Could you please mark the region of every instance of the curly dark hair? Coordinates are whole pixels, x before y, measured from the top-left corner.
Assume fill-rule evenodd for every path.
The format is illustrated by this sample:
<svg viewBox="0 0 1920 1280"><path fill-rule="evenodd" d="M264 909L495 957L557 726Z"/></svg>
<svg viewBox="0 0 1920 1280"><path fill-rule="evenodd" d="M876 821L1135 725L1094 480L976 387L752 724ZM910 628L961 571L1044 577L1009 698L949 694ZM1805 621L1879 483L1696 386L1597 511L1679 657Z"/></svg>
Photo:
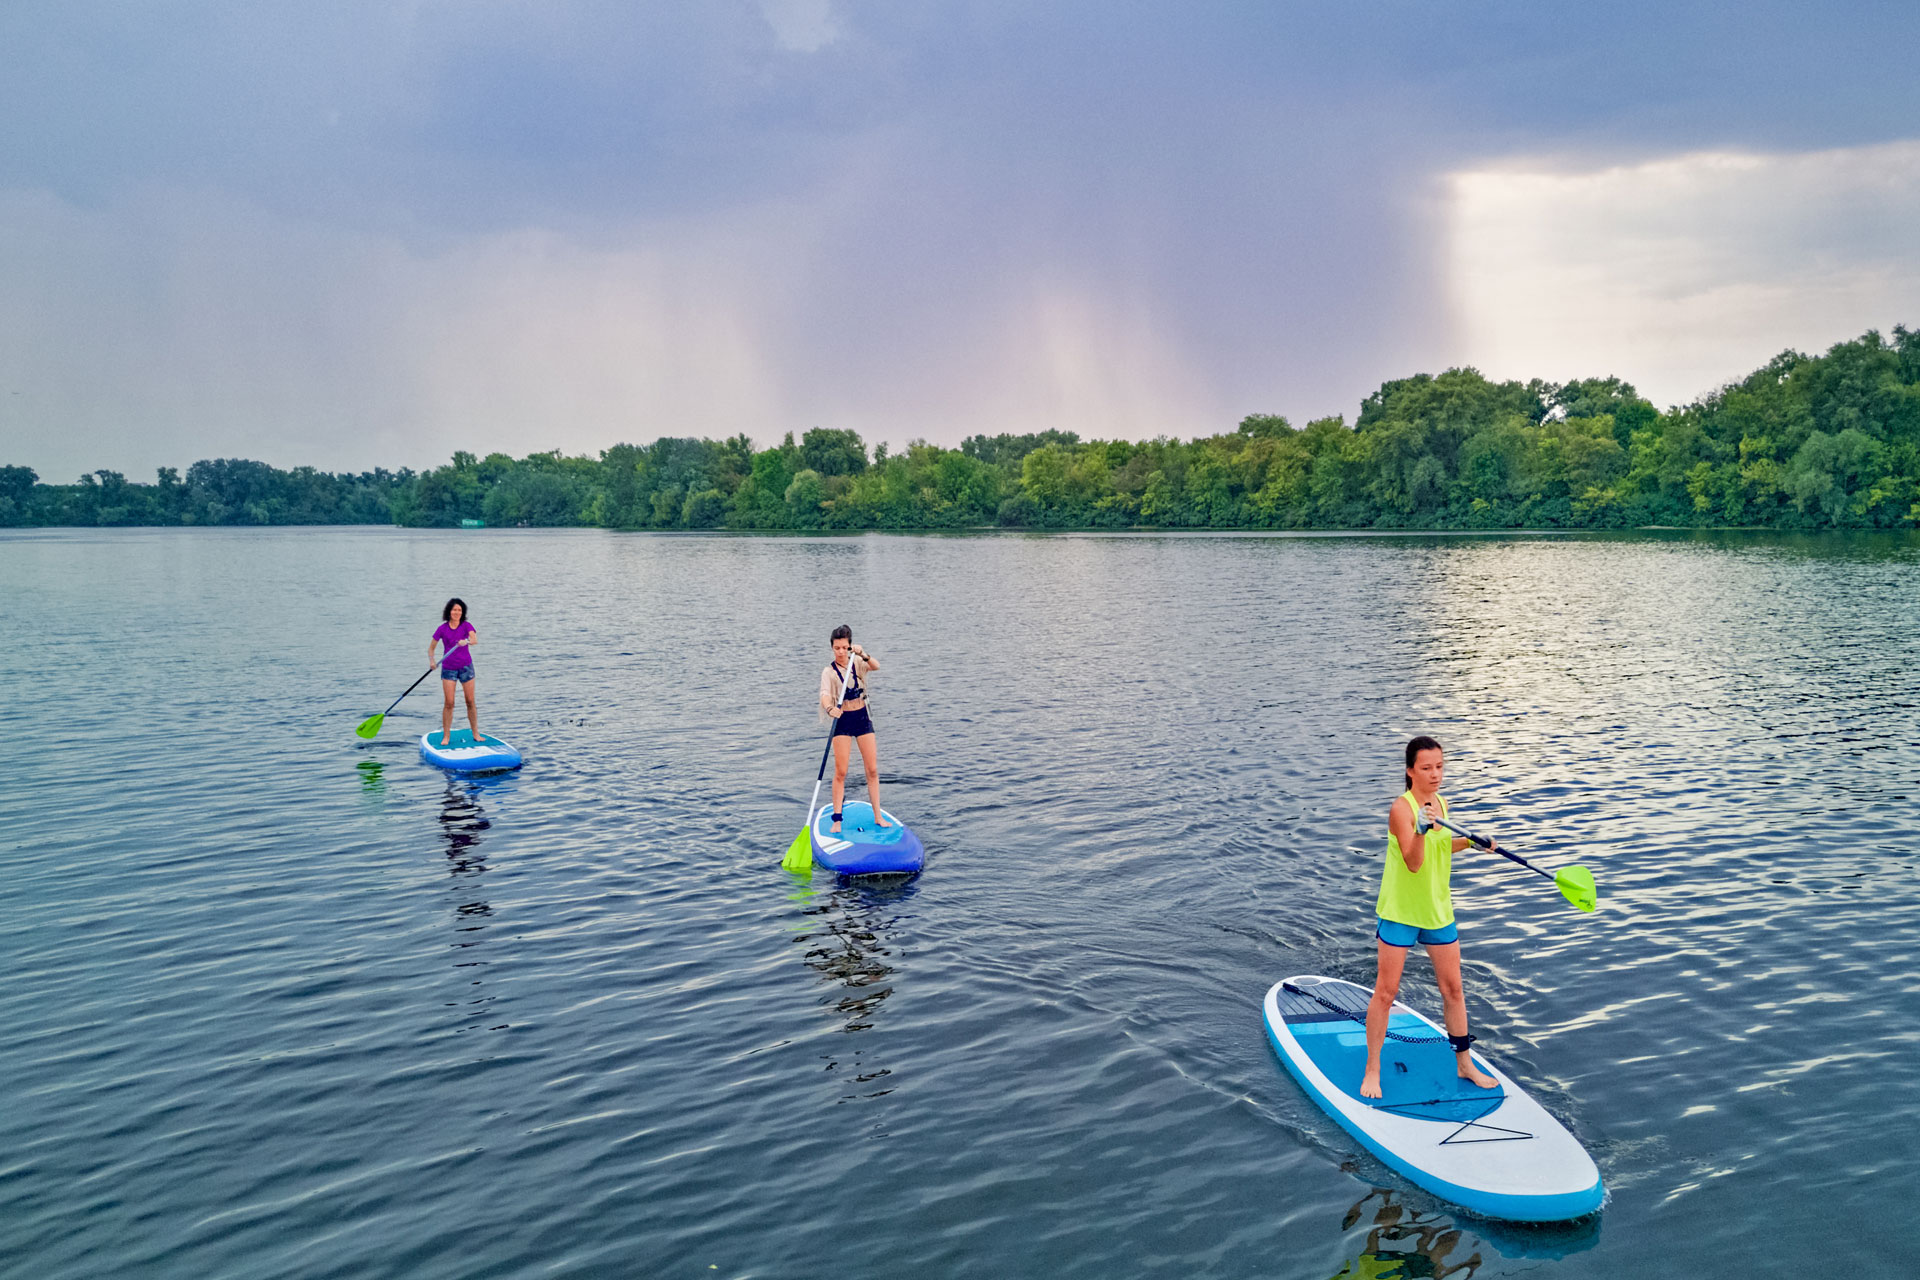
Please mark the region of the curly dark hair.
<svg viewBox="0 0 1920 1280"><path fill-rule="evenodd" d="M471 613L463 599L456 597L450 599L443 608L442 617L444 622L451 623L451 613L454 606L458 605L462 611L463 622L471 623Z"/></svg>

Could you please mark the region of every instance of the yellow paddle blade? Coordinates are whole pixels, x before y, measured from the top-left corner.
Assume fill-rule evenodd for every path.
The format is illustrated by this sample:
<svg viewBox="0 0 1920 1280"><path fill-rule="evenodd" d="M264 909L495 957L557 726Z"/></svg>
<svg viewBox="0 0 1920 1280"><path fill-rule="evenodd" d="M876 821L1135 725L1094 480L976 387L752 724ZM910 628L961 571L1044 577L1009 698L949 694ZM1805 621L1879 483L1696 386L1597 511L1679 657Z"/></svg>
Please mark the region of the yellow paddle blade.
<svg viewBox="0 0 1920 1280"><path fill-rule="evenodd" d="M1585 866L1575 865L1559 869L1554 876L1556 883L1568 901L1584 912L1593 912L1597 906L1597 888L1591 872Z"/></svg>
<svg viewBox="0 0 1920 1280"><path fill-rule="evenodd" d="M361 723L355 731L360 738L370 740L376 736L380 729L384 720L384 712L369 718Z"/></svg>
<svg viewBox="0 0 1920 1280"><path fill-rule="evenodd" d="M810 871L813 861L810 842L810 825L802 828L786 851L781 864L784 869L796 873Z"/></svg>

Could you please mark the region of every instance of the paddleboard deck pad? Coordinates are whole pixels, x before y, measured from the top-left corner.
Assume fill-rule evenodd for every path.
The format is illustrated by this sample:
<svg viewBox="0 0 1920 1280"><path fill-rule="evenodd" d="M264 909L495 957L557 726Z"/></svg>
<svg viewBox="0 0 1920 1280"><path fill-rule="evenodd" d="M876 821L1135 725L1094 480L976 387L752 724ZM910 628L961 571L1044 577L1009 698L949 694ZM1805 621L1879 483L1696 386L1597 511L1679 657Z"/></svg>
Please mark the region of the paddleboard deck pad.
<svg viewBox="0 0 1920 1280"><path fill-rule="evenodd" d="M919 873L924 863L924 851L919 838L890 812L881 811L890 826L879 827L874 824L872 807L863 801L844 804L840 833L832 832L831 804L818 810L812 826L810 841L815 862L843 875Z"/></svg>
<svg viewBox="0 0 1920 1280"><path fill-rule="evenodd" d="M477 742L470 729L454 730L447 746L441 746L442 733L436 731L421 735L420 752L423 759L436 766L462 772L488 771L518 768L524 763L520 752L503 740L483 734Z"/></svg>
<svg viewBox="0 0 1920 1280"><path fill-rule="evenodd" d="M1507 1076L1475 1053L1474 1064L1499 1084L1486 1090L1458 1077L1455 1056L1442 1028L1402 1003L1393 1004L1381 1059L1382 1099L1362 1099L1360 1090L1366 1059L1364 1018L1372 991L1341 979L1298 975L1275 984L1265 996L1264 1015L1269 1037L1284 1064L1317 1103L1379 1160L1428 1192L1484 1217L1525 1222L1553 1222L1580 1218L1599 1209L1605 1194L1597 1167L1576 1138Z"/></svg>

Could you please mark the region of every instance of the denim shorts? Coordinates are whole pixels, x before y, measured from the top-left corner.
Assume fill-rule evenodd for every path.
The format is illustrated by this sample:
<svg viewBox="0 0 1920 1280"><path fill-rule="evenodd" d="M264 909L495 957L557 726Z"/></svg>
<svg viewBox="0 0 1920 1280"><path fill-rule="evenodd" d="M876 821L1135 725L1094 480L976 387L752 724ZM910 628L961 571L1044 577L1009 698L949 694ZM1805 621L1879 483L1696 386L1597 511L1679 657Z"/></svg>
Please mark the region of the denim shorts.
<svg viewBox="0 0 1920 1280"><path fill-rule="evenodd" d="M472 663L457 667L442 666L440 672L442 680L450 680L464 684L472 681L475 677L475 669Z"/></svg>
<svg viewBox="0 0 1920 1280"><path fill-rule="evenodd" d="M1388 945L1403 949L1410 948L1417 942L1422 945L1443 945L1458 942L1457 922L1451 922L1437 929L1426 929L1377 917L1376 935L1378 940Z"/></svg>

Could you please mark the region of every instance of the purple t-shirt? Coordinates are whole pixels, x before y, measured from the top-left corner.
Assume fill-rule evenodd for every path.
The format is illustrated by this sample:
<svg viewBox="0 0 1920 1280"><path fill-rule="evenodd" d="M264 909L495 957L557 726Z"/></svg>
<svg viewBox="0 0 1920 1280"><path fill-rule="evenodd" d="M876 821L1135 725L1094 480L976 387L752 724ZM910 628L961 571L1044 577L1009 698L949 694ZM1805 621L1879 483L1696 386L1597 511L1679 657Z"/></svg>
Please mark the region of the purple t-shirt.
<svg viewBox="0 0 1920 1280"><path fill-rule="evenodd" d="M472 665L471 649L466 647L453 648L464 639L476 633L474 628L464 620L457 629L443 622L434 633L433 638L442 642L444 648L441 658L441 666L457 668Z"/></svg>

